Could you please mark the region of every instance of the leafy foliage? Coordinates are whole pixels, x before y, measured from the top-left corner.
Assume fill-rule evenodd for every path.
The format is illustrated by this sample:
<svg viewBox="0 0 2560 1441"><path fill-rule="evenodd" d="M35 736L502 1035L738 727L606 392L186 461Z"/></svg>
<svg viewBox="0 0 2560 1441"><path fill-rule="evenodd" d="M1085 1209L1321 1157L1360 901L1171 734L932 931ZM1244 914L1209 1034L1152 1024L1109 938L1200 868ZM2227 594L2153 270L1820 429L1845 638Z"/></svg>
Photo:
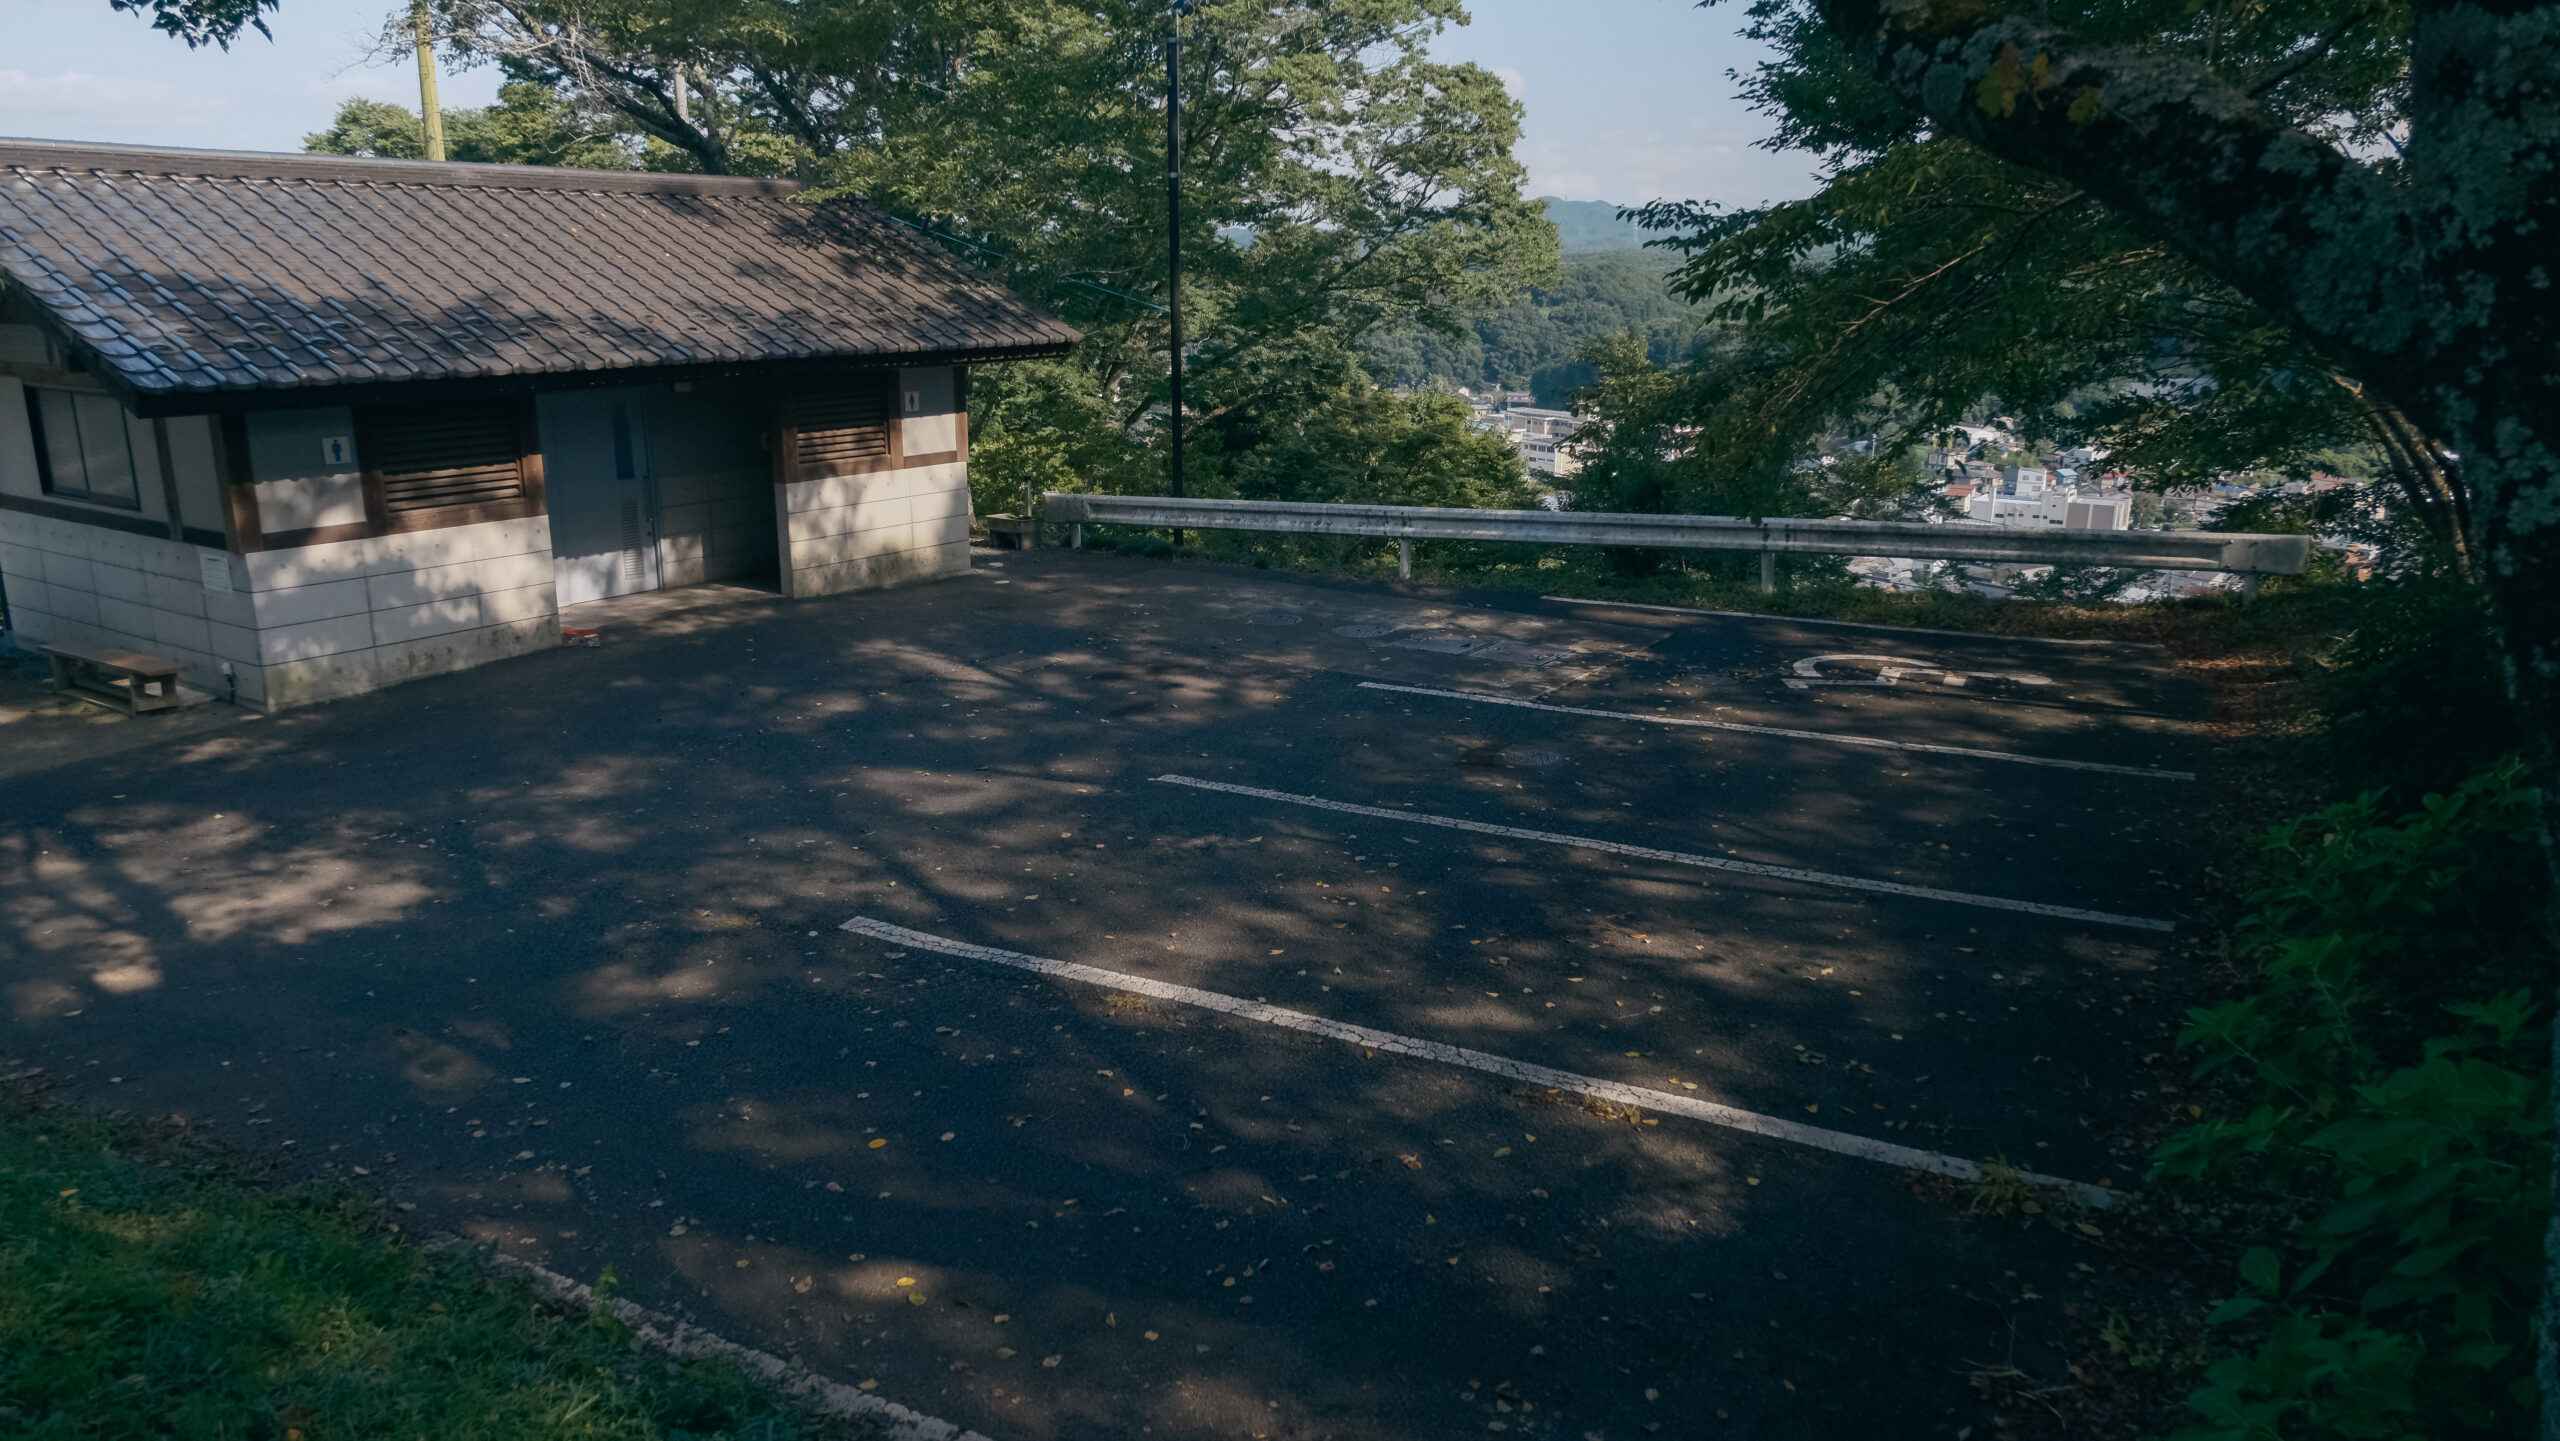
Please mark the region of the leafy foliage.
<svg viewBox="0 0 2560 1441"><path fill-rule="evenodd" d="M2219 1177L2299 1200L2300 1224L2278 1243L2251 1248L2239 1268L2246 1290L2214 1315L2251 1344L2213 1367L2190 1404L2202 1419L2178 1441L2520 1434L2538 1397L2531 1379L2530 1317L2544 1266L2539 1242L2549 1174L2549 1052L2534 984L2541 865L2532 792L2509 760L2394 819L2371 794L2276 828L2263 842L2275 869L2239 937L2264 977L2252 995L2197 1013L2184 1041L2202 1054L2201 1074L2228 1079L2246 1110L2207 1118L2161 1148L2162 1174Z"/></svg>
<svg viewBox="0 0 2560 1441"><path fill-rule="evenodd" d="M1455 336L1467 317L1555 274L1555 232L1519 194L1518 108L1489 72L1430 60L1429 37L1459 16L1451 0L1224 0L1184 18L1184 304L1189 425L1201 438L1195 488L1213 494L1273 483L1271 474L1352 476L1365 467L1357 452L1320 467L1248 458L1242 437L1327 437L1350 444L1380 403L1360 347L1379 332L1415 328ZM1052 431L1072 412L1094 429L1079 449L1084 486L1161 484L1167 361L1162 10L1135 2L1083 8L1014 4L977 16L940 96L914 108L880 144L847 147L827 162L827 182L924 219L962 255L1084 329L1075 387L1040 407ZM990 480L1006 489L1026 480L999 450ZM1353 408L1335 425L1312 414L1336 403ZM1013 392L994 389L984 403L1000 407Z"/></svg>
<svg viewBox="0 0 2560 1441"><path fill-rule="evenodd" d="M1673 368L1656 364L1644 340L1631 334L1603 340L1585 352L1599 379L1580 393L1579 404L1591 419L1579 439L1588 453L1574 484L1576 509L1749 516L1845 516L1862 519L1906 518L1925 512L1937 502L1908 456L1879 447L1864 451L1843 449L1814 458L1788 447L1768 446L1745 464L1718 447L1748 444L1733 426L1706 423L1720 414L1722 386L1730 365L1761 342L1729 332L1701 363Z"/></svg>
<svg viewBox="0 0 2560 1441"><path fill-rule="evenodd" d="M1586 354L1596 342L1633 332L1644 336L1650 360L1665 367L1687 359L1711 328L1707 316L1666 288L1667 263L1655 253L1568 254L1563 257L1561 283L1535 287L1512 304L1473 316L1454 339L1420 327L1380 335L1368 346L1378 369L1394 383L1411 387L1435 383L1533 392L1542 406L1568 406L1572 392L1595 383L1600 376Z"/></svg>
<svg viewBox="0 0 2560 1441"><path fill-rule="evenodd" d="M2429 578L2413 577L2370 585L2359 599L2354 624L2332 654L2321 704L2327 719L2326 745L2333 771L2380 785L2388 804L2407 807L2429 792L2447 790L2520 747L2515 719L2505 704L2505 682L2487 603L2476 587Z"/></svg>
<svg viewBox="0 0 2560 1441"><path fill-rule="evenodd" d="M632 169L639 150L636 138L617 131L613 116L574 106L551 87L520 81L501 85L498 105L443 111L447 159L454 161L609 169ZM424 155L423 127L417 112L392 103L353 98L342 102L331 127L304 137L307 152L414 159Z"/></svg>
<svg viewBox="0 0 2560 1441"><path fill-rule="evenodd" d="M264 13L278 9L279 0L110 0L111 7L121 12L151 15L153 27L185 42L191 50L210 44L226 50L244 29L252 28L272 39Z"/></svg>
<svg viewBox="0 0 2560 1441"><path fill-rule="evenodd" d="M1699 392L1700 463L1736 472L1784 464L1841 428L1895 448L1996 410L2017 416L2030 434L2096 445L2146 485L2191 485L2239 470L2301 471L2340 447L2369 449L2427 527L2429 561L2461 559L2467 502L2454 458L2283 319L2071 181L1999 159L1920 116L1834 32L1832 7L1810 0L1757 0L1745 33L1774 47L1774 57L1737 79L1778 130L1771 145L1819 151L1831 172L1822 192L1805 200L1732 215L1698 203L1656 203L1639 218L1690 258L1674 284L1727 324L1750 327L1755 345L1717 358L1718 383ZM2405 8L2312 1L2227 13L2176 5L2040 7L2037 14L2094 42L2204 59L2284 117L2337 145L2377 145L2402 113L2409 17ZM1987 81L1980 105L2058 107L2095 100L2044 92L2050 77L2014 63Z"/></svg>

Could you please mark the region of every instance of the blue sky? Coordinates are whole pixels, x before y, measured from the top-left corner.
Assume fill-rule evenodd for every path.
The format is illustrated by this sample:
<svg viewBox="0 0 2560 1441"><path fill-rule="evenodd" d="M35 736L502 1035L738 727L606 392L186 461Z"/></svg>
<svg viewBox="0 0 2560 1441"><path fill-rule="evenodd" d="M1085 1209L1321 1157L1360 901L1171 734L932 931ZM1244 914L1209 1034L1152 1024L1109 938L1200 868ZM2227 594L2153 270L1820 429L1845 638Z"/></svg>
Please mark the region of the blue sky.
<svg viewBox="0 0 2560 1441"><path fill-rule="evenodd" d="M1530 193L1629 204L1666 196L1748 203L1811 193L1809 157L1770 154L1751 145L1767 128L1733 99L1728 70L1752 63L1756 50L1735 37L1739 4L1703 11L1681 0L1474 0L1472 25L1443 35L1436 53L1495 69L1526 107L1526 133L1518 153L1530 170ZM302 135L325 126L340 99L357 95L417 104L411 65L363 66L364 43L392 7L386 0L285 0L273 43L251 33L226 52L188 49L100 0L1 0L8 42L0 51L0 135L260 150L299 149ZM447 106L486 104L495 91L492 71L447 73L441 89Z"/></svg>

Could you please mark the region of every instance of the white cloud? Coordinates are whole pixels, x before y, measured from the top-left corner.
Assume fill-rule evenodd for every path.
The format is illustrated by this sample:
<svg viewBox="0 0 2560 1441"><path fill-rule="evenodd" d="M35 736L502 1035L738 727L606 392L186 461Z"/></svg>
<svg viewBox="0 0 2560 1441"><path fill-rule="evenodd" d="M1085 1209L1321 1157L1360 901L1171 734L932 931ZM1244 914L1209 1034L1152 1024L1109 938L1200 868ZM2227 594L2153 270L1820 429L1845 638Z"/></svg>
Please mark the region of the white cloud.
<svg viewBox="0 0 2560 1441"><path fill-rule="evenodd" d="M0 114L9 117L13 126L25 123L20 119L53 116L86 121L109 120L167 119L229 110L230 98L211 88L176 84L131 76L104 76L74 70L43 76L13 69L0 71Z"/></svg>

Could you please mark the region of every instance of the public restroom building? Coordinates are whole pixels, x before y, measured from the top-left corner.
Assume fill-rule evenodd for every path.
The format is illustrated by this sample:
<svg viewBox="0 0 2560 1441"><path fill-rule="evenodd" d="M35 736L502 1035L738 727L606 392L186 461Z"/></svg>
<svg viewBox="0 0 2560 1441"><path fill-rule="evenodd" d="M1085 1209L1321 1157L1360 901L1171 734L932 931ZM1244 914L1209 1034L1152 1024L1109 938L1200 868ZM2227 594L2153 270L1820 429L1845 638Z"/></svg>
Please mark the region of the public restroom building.
<svg viewBox="0 0 2560 1441"><path fill-rule="evenodd" d="M1079 337L862 200L800 201L787 181L0 140L0 595L15 640L145 652L184 663L187 684L272 711L556 645L563 606L711 580L763 581L799 598L965 571L969 514L966 396L970 366L1064 354Z"/></svg>

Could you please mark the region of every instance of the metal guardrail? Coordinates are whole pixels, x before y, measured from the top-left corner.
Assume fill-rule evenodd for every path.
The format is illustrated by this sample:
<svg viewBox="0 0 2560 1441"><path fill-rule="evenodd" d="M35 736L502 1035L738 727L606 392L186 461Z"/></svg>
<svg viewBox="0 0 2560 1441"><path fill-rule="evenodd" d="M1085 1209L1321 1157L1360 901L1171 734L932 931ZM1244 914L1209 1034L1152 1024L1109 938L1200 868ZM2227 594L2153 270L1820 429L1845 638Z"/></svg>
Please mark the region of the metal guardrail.
<svg viewBox="0 0 2560 1441"><path fill-rule="evenodd" d="M1764 586L1776 553L1795 553L2215 571L2247 575L2304 573L2310 549L2310 536L2166 531L2034 530L1959 522L1931 523L1772 518L1760 521L1704 516L1495 510L1051 493L1041 497L1041 520L1075 526L1078 545L1083 524L1361 536L1402 541L1403 571L1410 574L1411 541L1425 539L1758 551L1764 554Z"/></svg>

